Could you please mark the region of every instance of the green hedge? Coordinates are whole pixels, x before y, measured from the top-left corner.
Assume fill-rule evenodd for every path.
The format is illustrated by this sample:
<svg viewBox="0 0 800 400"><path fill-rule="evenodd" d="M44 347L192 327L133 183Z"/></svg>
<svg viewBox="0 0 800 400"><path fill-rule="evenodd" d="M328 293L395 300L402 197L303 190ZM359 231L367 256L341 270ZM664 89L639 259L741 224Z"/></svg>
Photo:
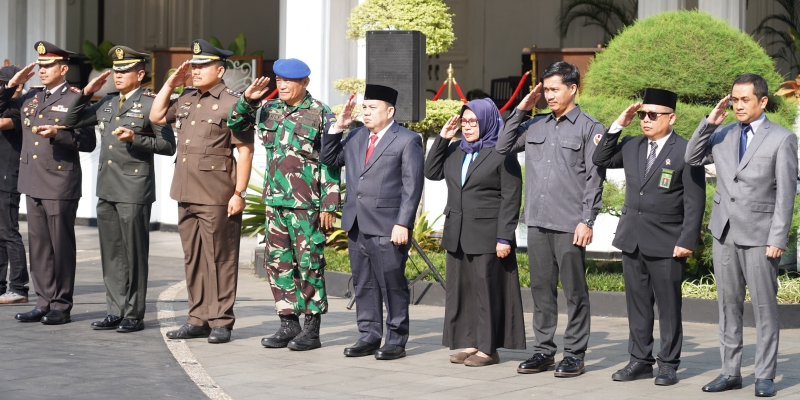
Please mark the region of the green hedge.
<svg viewBox="0 0 800 400"><path fill-rule="evenodd" d="M607 49L597 55L586 74L584 88L586 94L630 98L647 87L658 87L674 91L683 103L705 103L712 104L727 94L735 77L746 72L756 73L763 76L772 90L776 90L783 80L775 70L774 61L767 54L764 48L749 35L734 28L724 21L698 11L675 11L660 13L639 21L627 27L610 41Z"/></svg>

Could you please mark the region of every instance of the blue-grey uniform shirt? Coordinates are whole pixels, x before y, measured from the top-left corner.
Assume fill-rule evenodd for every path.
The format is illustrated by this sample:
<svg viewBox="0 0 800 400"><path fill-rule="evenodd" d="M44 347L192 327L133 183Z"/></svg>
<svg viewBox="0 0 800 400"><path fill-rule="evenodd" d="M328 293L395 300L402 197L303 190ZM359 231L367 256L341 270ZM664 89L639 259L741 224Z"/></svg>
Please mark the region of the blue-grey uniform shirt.
<svg viewBox="0 0 800 400"><path fill-rule="evenodd" d="M525 202L523 220L527 226L544 228L562 232L573 232L582 219L594 220L601 207L604 171L593 164L592 158L597 145L605 130L602 124L577 106L557 119L553 113L535 119L523 129L519 129L525 113L515 108L507 120L495 147L500 154L509 154L525 151Z"/></svg>

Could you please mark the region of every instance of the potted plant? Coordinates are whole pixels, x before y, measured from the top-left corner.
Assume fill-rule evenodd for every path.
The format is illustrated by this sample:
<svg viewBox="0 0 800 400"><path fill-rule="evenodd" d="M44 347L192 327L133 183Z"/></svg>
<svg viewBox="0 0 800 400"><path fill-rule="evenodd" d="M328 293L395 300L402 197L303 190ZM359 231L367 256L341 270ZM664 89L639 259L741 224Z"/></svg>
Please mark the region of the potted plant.
<svg viewBox="0 0 800 400"><path fill-rule="evenodd" d="M94 79L113 67L113 62L111 58L108 54L110 50L114 45L111 41L106 40L97 45L87 40L83 44L83 51L91 63L93 68L89 75L89 81ZM99 91L95 92L95 96L103 96L108 93L116 91L113 79L108 79Z"/></svg>

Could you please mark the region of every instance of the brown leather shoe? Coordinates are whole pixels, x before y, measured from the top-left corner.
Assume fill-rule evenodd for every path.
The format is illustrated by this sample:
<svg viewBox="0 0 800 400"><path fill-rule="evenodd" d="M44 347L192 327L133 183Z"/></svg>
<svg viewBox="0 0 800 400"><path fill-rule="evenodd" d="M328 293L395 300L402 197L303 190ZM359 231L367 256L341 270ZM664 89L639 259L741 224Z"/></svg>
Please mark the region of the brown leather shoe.
<svg viewBox="0 0 800 400"><path fill-rule="evenodd" d="M485 357L475 354L467 358L463 362L465 366L477 367L486 366L499 363L499 355L497 352L493 352L490 357Z"/></svg>
<svg viewBox="0 0 800 400"><path fill-rule="evenodd" d="M454 354L450 356L450 362L453 363L459 364L463 364L466 359L473 355L477 353L469 353L462 351L461 352Z"/></svg>

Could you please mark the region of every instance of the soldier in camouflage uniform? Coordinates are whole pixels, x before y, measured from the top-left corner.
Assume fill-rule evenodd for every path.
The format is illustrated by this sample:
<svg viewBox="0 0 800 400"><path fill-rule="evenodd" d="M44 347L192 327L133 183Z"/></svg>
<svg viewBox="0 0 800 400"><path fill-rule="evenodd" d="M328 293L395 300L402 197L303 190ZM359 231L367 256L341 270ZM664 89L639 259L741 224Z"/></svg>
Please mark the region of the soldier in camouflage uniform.
<svg viewBox="0 0 800 400"><path fill-rule="evenodd" d="M293 350L309 350L321 347L319 332L321 316L328 308L324 277L324 257L325 231L332 228L339 201L340 170L319 163L322 132L326 131L336 119L327 105L315 99L307 92L310 70L306 64L297 59L283 59L275 62L274 67L280 99L260 104L267 91L268 78L260 78L245 91L230 113L229 126L237 131L255 128L262 138L267 154L263 199L266 206L266 265L277 312L281 320L281 326L275 334L261 340L262 345L269 348L288 347ZM298 314L305 314L305 323L301 332Z"/></svg>

